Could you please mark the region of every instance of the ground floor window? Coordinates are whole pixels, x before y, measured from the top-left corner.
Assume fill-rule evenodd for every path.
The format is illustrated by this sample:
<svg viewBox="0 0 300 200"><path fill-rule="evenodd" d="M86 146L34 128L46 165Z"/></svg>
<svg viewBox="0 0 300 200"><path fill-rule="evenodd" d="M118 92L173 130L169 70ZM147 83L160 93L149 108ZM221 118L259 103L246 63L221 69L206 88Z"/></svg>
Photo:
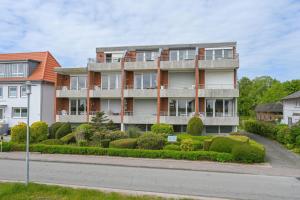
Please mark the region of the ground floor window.
<svg viewBox="0 0 300 200"><path fill-rule="evenodd" d="M176 133L181 132L186 132L186 127L188 126L184 125L173 125L174 132L178 132Z"/></svg>
<svg viewBox="0 0 300 200"><path fill-rule="evenodd" d="M213 134L226 133L230 133L234 131L234 126L205 126L205 130L206 134Z"/></svg>
<svg viewBox="0 0 300 200"><path fill-rule="evenodd" d="M195 111L195 100L191 99L171 99L169 102L169 108L170 116L188 116L193 112Z"/></svg>
<svg viewBox="0 0 300 200"><path fill-rule="evenodd" d="M140 129L142 131L147 131L145 132L150 131L151 131L151 128L152 124L126 124L125 126L125 130L128 130L129 127L136 127Z"/></svg>
<svg viewBox="0 0 300 200"><path fill-rule="evenodd" d="M27 108L23 107L16 107L12 108L12 117L15 118L26 118L27 116Z"/></svg>
<svg viewBox="0 0 300 200"><path fill-rule="evenodd" d="M70 114L73 115L82 115L86 114L87 110L86 101L86 99L71 99L70 102Z"/></svg>

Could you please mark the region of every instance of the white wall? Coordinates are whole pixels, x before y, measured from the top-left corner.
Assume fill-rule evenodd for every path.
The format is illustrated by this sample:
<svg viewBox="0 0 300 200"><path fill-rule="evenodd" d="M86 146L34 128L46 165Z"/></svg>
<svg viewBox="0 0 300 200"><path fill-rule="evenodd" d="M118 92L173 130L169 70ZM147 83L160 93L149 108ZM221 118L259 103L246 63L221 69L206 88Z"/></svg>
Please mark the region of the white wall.
<svg viewBox="0 0 300 200"><path fill-rule="evenodd" d="M156 115L157 111L157 100L155 99L134 99L133 108L134 115Z"/></svg>
<svg viewBox="0 0 300 200"><path fill-rule="evenodd" d="M21 83L16 83L18 84L0 84L0 85L3 89L3 98L0 99L0 105L5 108L4 109L4 118L5 116L4 123L8 123L10 127L20 122L25 122L25 124L27 120L26 116L25 118L13 118L12 115L12 108L15 107L27 107L27 98L25 97L20 97L20 89ZM34 123L33 122L41 120L41 89L41 84L39 83L35 83L35 86L32 86L32 91L30 103L30 124ZM8 98L8 86L16 86L18 87L17 92L17 98Z"/></svg>
<svg viewBox="0 0 300 200"><path fill-rule="evenodd" d="M298 115L300 114L300 107L296 107L296 102L297 100L300 101L300 98L296 99L284 100L283 103L283 123L288 124L288 118L291 117L292 119L292 123L296 123L300 120L300 116L295 116L293 116L294 113L298 113Z"/></svg>
<svg viewBox="0 0 300 200"><path fill-rule="evenodd" d="M41 116L41 120L46 122L49 126L50 125L55 122L54 115L54 104L55 92L55 88L53 84L42 84L41 103L41 111L42 115Z"/></svg>
<svg viewBox="0 0 300 200"><path fill-rule="evenodd" d="M234 87L234 71L232 70L205 70L205 88L208 89L233 89Z"/></svg>
<svg viewBox="0 0 300 200"><path fill-rule="evenodd" d="M194 72L169 72L168 76L169 82L169 87L167 88L174 89L183 89L187 88L188 89L192 89L192 85L195 85L195 76Z"/></svg>

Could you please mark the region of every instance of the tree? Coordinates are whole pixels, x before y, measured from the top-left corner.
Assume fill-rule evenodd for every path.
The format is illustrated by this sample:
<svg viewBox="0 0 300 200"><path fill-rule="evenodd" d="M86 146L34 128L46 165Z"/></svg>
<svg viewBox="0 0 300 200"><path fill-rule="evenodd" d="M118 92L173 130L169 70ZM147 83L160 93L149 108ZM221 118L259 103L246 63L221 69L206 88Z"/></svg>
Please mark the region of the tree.
<svg viewBox="0 0 300 200"><path fill-rule="evenodd" d="M187 128L187 133L193 135L200 135L202 134L203 126L204 128L203 123L199 116L195 116L193 117L188 121Z"/></svg>
<svg viewBox="0 0 300 200"><path fill-rule="evenodd" d="M103 130L107 128L106 125L106 124L109 120L105 114L105 113L101 111L102 112L97 112L95 116L91 119L92 123L93 127L94 125L95 130Z"/></svg>

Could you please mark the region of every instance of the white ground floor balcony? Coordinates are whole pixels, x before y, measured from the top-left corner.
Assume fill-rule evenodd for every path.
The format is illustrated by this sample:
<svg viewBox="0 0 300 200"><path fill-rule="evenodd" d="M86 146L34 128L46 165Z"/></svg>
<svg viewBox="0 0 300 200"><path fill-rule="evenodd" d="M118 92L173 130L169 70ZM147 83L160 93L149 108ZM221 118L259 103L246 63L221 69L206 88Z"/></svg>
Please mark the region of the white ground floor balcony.
<svg viewBox="0 0 300 200"><path fill-rule="evenodd" d="M112 120L113 122L118 124L121 123L121 116L119 115L106 115L108 120ZM89 117L89 121L91 122L93 117L95 116L95 113L90 113Z"/></svg>
<svg viewBox="0 0 300 200"><path fill-rule="evenodd" d="M85 123L87 120L87 116L86 114L82 115L74 115L62 114L58 114L60 115L56 115L56 121L59 122L63 122L78 123Z"/></svg>

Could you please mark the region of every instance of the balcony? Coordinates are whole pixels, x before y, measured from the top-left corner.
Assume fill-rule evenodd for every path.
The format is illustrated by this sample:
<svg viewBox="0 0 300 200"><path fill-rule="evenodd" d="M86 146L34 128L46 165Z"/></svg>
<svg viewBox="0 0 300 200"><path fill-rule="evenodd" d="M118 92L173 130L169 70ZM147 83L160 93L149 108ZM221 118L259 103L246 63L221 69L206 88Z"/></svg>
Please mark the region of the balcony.
<svg viewBox="0 0 300 200"><path fill-rule="evenodd" d="M108 89L110 90L105 89L101 89L101 87L95 86L94 89L89 91L89 96L92 97L99 97L116 98L120 98L121 96L121 89Z"/></svg>
<svg viewBox="0 0 300 200"><path fill-rule="evenodd" d="M194 99L195 95L195 88L192 84L192 86L188 88L169 88L167 87L169 86L165 85L161 87L160 93L160 97L193 97Z"/></svg>
<svg viewBox="0 0 300 200"><path fill-rule="evenodd" d="M195 60L193 59L188 59L186 60L173 61L167 60L162 60L160 64L160 68L164 70L184 70L191 69L191 70L195 69Z"/></svg>
<svg viewBox="0 0 300 200"><path fill-rule="evenodd" d="M156 98L157 96L157 89L153 88L145 89L136 89L129 85L129 87L128 85L124 91L124 97L131 97L140 98L138 97L145 98Z"/></svg>
<svg viewBox="0 0 300 200"><path fill-rule="evenodd" d="M56 93L56 97L63 98L86 98L87 96L87 89L74 90L70 90L67 86L59 86L58 88L57 86Z"/></svg>
<svg viewBox="0 0 300 200"><path fill-rule="evenodd" d="M56 115L56 121L59 122L63 122L78 123L82 123L87 122L87 114L85 113L80 114L82 115L75 115L68 113L70 112L64 111L59 111Z"/></svg>
<svg viewBox="0 0 300 200"><path fill-rule="evenodd" d="M157 69L157 60L141 61L136 61L136 59L128 58L125 59L124 68L126 70L153 70Z"/></svg>
<svg viewBox="0 0 300 200"><path fill-rule="evenodd" d="M135 114L132 112L125 112L124 119L124 123L127 124L153 124L157 122L157 118L156 114Z"/></svg>
<svg viewBox="0 0 300 200"><path fill-rule="evenodd" d="M106 113L107 119L111 120L115 123L121 123L121 117L119 113ZM97 111L91 111L89 115L89 119L91 123L92 118L95 116Z"/></svg>
<svg viewBox="0 0 300 200"><path fill-rule="evenodd" d="M198 93L199 97L208 97L206 98L215 97L239 97L239 90L237 85L231 84L210 84L206 85L199 85L199 91Z"/></svg>
<svg viewBox="0 0 300 200"><path fill-rule="evenodd" d="M238 54L236 54L231 58L226 58L210 59L206 59L205 56L201 56L199 59L198 63L199 69L234 69L239 67L239 58Z"/></svg>
<svg viewBox="0 0 300 200"><path fill-rule="evenodd" d="M89 59L88 64L88 71L100 71L98 72L107 71L120 71L121 69L121 62L113 62L101 63L97 62L93 59Z"/></svg>

